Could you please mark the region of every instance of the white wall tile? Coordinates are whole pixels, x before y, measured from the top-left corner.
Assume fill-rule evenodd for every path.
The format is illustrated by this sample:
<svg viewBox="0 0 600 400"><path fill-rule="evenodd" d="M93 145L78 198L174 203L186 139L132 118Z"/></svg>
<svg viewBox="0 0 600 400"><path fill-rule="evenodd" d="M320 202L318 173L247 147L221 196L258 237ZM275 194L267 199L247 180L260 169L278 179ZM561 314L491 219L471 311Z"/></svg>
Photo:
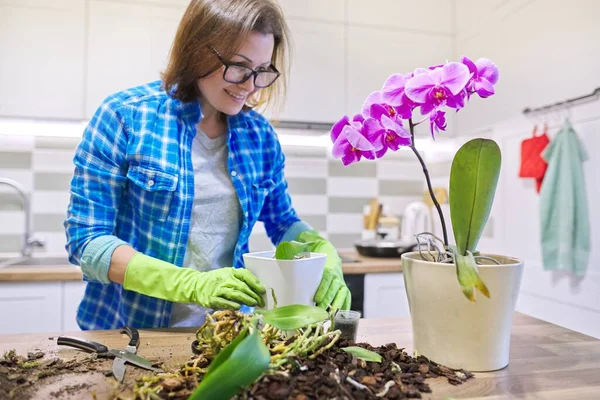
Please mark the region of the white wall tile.
<svg viewBox="0 0 600 400"><path fill-rule="evenodd" d="M327 196L321 195L296 195L298 194L292 196L292 203L298 214L305 215L323 215L327 214L328 202Z"/></svg>
<svg viewBox="0 0 600 400"><path fill-rule="evenodd" d="M24 190L31 191L33 188L33 171L29 170L21 169L0 169L0 177L7 178L17 181L20 184L26 189ZM0 185L0 192L15 192L14 188L4 185Z"/></svg>
<svg viewBox="0 0 600 400"><path fill-rule="evenodd" d="M23 212L19 211L0 211L0 234L20 234L24 232L24 226L25 216Z"/></svg>
<svg viewBox="0 0 600 400"><path fill-rule="evenodd" d="M28 152L32 151L34 147L34 136L22 136L10 135L4 136L2 130L3 127L0 123L0 148L3 151Z"/></svg>
<svg viewBox="0 0 600 400"><path fill-rule="evenodd" d="M378 161L377 168L377 178L382 179L407 180L424 180L424 177L421 165L416 161L388 161L383 159Z"/></svg>
<svg viewBox="0 0 600 400"><path fill-rule="evenodd" d="M285 171L285 177L301 177L316 178L327 177L328 171L328 166L327 162L323 157L319 158L291 158L286 158Z"/></svg>
<svg viewBox="0 0 600 400"><path fill-rule="evenodd" d="M62 214L66 213L70 198L70 193L66 191L35 191L32 195L32 213L39 213Z"/></svg>
<svg viewBox="0 0 600 400"><path fill-rule="evenodd" d="M74 171L73 156L74 155L73 151L63 150L35 150L33 154L32 162L34 171L49 172L66 172L71 173Z"/></svg>
<svg viewBox="0 0 600 400"><path fill-rule="evenodd" d="M67 258L67 253L65 248L66 240L66 236L64 232L41 232L35 232L37 236L41 238L45 241L45 245L44 249L35 250L36 254L46 254L55 256L63 255Z"/></svg>
<svg viewBox="0 0 600 400"><path fill-rule="evenodd" d="M375 197L378 193L378 180L371 178L354 178L337 177L333 178L328 178L327 189L327 195L334 195L338 197Z"/></svg>
<svg viewBox="0 0 600 400"><path fill-rule="evenodd" d="M360 214L332 214L327 216L327 231L330 233L342 233L346 234L351 233L355 233L359 234L363 228L363 216Z"/></svg>
<svg viewBox="0 0 600 400"><path fill-rule="evenodd" d="M419 197L413 196L379 196L379 200L384 206L384 212L389 212L393 216L401 216L408 205L413 202L423 200Z"/></svg>

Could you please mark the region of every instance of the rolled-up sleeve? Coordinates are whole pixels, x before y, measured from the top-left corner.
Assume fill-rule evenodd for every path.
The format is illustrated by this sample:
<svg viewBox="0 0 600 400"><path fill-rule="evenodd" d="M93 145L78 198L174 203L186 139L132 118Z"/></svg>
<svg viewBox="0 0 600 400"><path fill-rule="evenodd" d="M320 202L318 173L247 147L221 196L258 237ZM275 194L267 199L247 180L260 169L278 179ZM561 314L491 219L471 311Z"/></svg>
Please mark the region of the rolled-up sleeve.
<svg viewBox="0 0 600 400"><path fill-rule="evenodd" d="M126 181L127 166L125 157L127 145L126 133L116 103L107 99L98 109L85 129L81 141L76 150L74 157L74 173L71 183L70 200L64 225L67 239L66 248L71 263L81 265L83 252L90 241L98 237L115 235L115 225L119 204ZM94 274L86 274L86 268L81 267L86 278L96 280Z"/></svg>

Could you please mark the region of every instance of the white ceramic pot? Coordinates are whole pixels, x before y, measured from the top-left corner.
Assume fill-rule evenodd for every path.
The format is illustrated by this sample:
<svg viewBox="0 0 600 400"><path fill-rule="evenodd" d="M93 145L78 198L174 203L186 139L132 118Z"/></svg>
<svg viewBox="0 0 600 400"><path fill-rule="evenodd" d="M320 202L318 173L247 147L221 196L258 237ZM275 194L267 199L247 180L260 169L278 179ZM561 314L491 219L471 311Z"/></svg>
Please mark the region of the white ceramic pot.
<svg viewBox="0 0 600 400"><path fill-rule="evenodd" d="M274 258L274 251L263 251L243 254L245 267L256 276L267 289L264 296L265 302L265 309L272 309L274 305L269 287L274 289L277 300L277 305L281 306L293 304L314 305L313 299L322 278L327 255L322 253L310 253L310 257L294 260L279 260Z"/></svg>
<svg viewBox="0 0 600 400"><path fill-rule="evenodd" d="M476 302L470 302L463 294L457 279L455 265L423 261L418 252L411 252L401 255L405 285L411 316L414 348L419 355L423 355L440 364L453 368L461 368L476 372L498 370L508 365L510 337L515 308L523 272L524 261L515 258L491 254L481 254L497 259L502 265L478 265L479 274L491 293L489 299L476 291Z"/></svg>

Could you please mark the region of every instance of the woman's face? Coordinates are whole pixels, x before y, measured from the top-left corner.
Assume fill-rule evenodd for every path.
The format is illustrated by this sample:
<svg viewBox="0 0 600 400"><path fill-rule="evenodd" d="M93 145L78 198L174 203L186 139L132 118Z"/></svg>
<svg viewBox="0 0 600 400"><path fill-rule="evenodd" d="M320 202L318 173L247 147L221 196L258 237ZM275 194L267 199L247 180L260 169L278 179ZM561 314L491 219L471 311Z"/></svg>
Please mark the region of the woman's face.
<svg viewBox="0 0 600 400"><path fill-rule="evenodd" d="M205 78L198 79L197 84L203 98L203 107L212 106L215 110L228 115L234 115L240 112L249 97L257 90L254 85L254 75L241 84L230 83L224 80L223 74L225 67L224 64L221 68ZM272 34L263 34L256 32L252 32L231 59L223 61L230 63L241 65L251 68L257 71L268 69L270 65L274 48L274 38Z"/></svg>

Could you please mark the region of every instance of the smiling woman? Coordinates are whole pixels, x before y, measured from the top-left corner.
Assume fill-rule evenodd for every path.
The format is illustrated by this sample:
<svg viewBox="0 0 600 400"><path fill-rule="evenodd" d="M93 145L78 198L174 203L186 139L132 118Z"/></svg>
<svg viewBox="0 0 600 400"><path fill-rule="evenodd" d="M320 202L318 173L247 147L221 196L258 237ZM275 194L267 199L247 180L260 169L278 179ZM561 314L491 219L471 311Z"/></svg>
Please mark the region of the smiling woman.
<svg viewBox="0 0 600 400"><path fill-rule="evenodd" d="M65 228L70 262L81 266L88 287L78 309L77 321L82 329L112 329L126 325L141 328L202 325L206 311L213 309L239 309L243 306L262 306L265 287L254 275L244 268L243 255L249 252L248 240L256 221L262 221L272 244L293 240L305 241L329 255L314 301L321 307L348 308L351 302L350 291L344 282L340 260L334 247L297 216L287 189L288 185L283 173L285 157L273 126L254 109L283 102L287 69L288 29L281 10L274 0L192 0L183 16L172 46L169 63L160 80L112 94L101 104L85 129L74 159L75 168Z"/></svg>
<svg viewBox="0 0 600 400"><path fill-rule="evenodd" d="M166 89L175 89L175 97L183 101L194 100L202 90L200 80L207 77L216 84L222 84L218 76L223 74L223 80L234 84L242 83L254 73L253 67L268 74L254 75L254 86L265 89L258 91L248 91L241 96L240 102L248 107L268 106L277 109L283 105L287 83L289 52L289 30L281 11L272 1L236 1L219 0L215 1L192 1L186 11L176 34L167 68L163 75ZM282 79L277 79L279 75L277 68L284 72ZM252 43L244 43L249 36L253 36ZM247 67L241 69L234 66ZM258 77L259 85L255 85Z"/></svg>

